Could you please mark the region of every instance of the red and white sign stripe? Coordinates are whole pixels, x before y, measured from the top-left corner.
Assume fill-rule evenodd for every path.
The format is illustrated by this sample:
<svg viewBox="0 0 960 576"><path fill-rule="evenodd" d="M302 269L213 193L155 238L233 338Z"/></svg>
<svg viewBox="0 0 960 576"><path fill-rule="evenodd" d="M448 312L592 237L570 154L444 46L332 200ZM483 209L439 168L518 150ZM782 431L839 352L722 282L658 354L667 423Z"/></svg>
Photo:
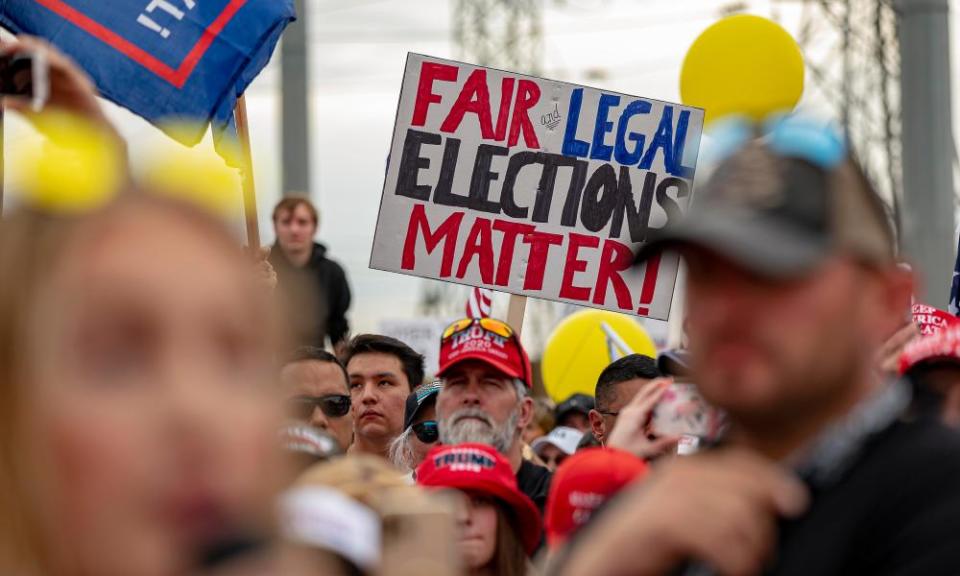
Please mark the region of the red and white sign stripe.
<svg viewBox="0 0 960 576"><path fill-rule="evenodd" d="M474 287L471 291L466 304L466 315L470 318L484 318L490 316L492 308L492 301L493 291L488 289Z"/></svg>

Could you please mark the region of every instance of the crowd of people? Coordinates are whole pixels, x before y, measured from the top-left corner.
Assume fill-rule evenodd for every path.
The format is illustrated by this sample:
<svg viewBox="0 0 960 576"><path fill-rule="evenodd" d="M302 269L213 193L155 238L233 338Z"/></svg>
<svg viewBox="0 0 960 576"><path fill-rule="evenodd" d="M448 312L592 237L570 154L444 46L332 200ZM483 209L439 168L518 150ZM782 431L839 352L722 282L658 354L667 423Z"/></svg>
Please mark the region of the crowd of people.
<svg viewBox="0 0 960 576"><path fill-rule="evenodd" d="M314 239L320 217L307 198L286 198L273 213L279 245L268 256L245 251L222 220L181 196L123 179L122 190L82 209L23 198L0 224L0 573L13 576L113 576L378 574L566 575L950 575L960 573L960 345L960 327L947 326L921 336L911 315L913 277L897 260L896 241L886 210L858 165L829 129L789 117L731 146L684 217L652 232L636 263L666 250L679 251L687 266L684 347L651 356L630 354L610 362L585 393L554 403L535 395L533 366L516 328L494 318L462 318L450 324L435 344L440 367L427 375L423 356L401 340L378 334L351 335L346 318L351 301L346 275ZM50 106L79 115L117 137L97 105L92 86L68 60L46 46L53 69ZM2 49L43 46L27 38Z"/></svg>

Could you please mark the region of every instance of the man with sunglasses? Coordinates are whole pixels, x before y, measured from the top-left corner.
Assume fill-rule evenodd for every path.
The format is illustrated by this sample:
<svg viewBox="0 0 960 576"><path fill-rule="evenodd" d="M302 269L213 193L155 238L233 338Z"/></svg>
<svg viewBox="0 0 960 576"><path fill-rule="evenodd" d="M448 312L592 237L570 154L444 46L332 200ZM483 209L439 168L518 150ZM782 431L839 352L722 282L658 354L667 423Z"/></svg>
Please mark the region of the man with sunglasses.
<svg viewBox="0 0 960 576"><path fill-rule="evenodd" d="M508 458L516 474L519 488L542 510L545 506L551 475L546 468L534 464L522 457L522 434L533 416L533 402L529 394L532 384L532 371L529 359L513 329L505 323L491 318L470 319L464 318L453 323L445 330L441 341L438 376L442 383L436 406L441 443L450 445L471 442L491 445Z"/></svg>
<svg viewBox="0 0 960 576"><path fill-rule="evenodd" d="M328 432L336 441L341 451L345 452L353 442L353 418L351 412L351 399L349 393L347 372L335 356L324 350L312 347L302 347L297 349L282 369L280 375L281 382L287 396L287 405L288 413L291 418Z"/></svg>
<svg viewBox="0 0 960 576"><path fill-rule="evenodd" d="M745 141L719 164L686 217L666 225L640 253L641 260L663 249L677 249L687 263L685 322L693 376L704 399L727 412L729 430L719 447L661 464L638 489L630 490L592 524L561 567L564 574L708 574L945 576L957 574L960 558L956 527L960 522L960 436L931 416L911 410L909 385L883 377L876 361L883 343L900 328L911 303L912 279L896 262L893 235L883 206L863 173L834 133L795 118L773 123L762 139L753 138L754 128L743 130ZM733 135L715 134L715 143L730 142Z"/></svg>

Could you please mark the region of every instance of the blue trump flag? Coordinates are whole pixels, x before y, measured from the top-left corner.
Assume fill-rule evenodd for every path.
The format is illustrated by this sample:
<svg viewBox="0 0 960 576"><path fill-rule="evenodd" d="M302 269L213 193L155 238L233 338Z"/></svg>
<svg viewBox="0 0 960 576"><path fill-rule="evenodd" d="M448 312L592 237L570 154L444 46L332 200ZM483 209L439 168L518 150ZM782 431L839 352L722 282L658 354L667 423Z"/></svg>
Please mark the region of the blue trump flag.
<svg viewBox="0 0 960 576"><path fill-rule="evenodd" d="M190 123L194 127L185 131L181 126L171 135L188 146L201 141L208 124L212 124L218 151L230 160L233 155L232 138L223 137L233 135L233 111L237 99L268 62L283 30L296 17L292 0L0 0L0 24L15 33L25 33L45 38L70 56L92 77L103 96L162 127L167 123Z"/></svg>

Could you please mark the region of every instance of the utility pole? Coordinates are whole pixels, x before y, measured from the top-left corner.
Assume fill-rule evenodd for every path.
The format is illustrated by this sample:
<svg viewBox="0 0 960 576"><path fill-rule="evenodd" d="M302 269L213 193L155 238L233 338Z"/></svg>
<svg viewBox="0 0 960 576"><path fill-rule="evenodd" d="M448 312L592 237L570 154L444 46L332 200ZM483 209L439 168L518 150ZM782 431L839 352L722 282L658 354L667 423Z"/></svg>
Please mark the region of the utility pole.
<svg viewBox="0 0 960 576"><path fill-rule="evenodd" d="M309 49L307 29L308 18L306 2L302 0L296 0L297 21L290 24L285 31L281 45L281 78L280 82L282 127L281 157L282 165L282 191L283 195L296 194L311 196L309 162L310 157L309 134L311 124L309 110Z"/></svg>
<svg viewBox="0 0 960 576"><path fill-rule="evenodd" d="M914 266L921 283L921 299L927 304L946 309L953 268L953 247L955 243L953 164L955 153L952 135L949 0L894 0L899 20L899 34L901 61L901 88L904 209L902 223L906 252Z"/></svg>
<svg viewBox="0 0 960 576"><path fill-rule="evenodd" d="M533 75L541 74L543 44L541 20L543 0L456 0L452 13L453 37L457 58L469 63ZM420 312L427 315L462 315L469 289L449 283L425 280L421 289ZM541 343L554 324L553 302L531 300L531 317L537 320L531 328L530 336L524 335L529 344L531 337Z"/></svg>
<svg viewBox="0 0 960 576"><path fill-rule="evenodd" d="M541 10L541 0L457 0L453 16L454 40L458 50L458 58L474 64L500 68L535 75L540 73L542 49Z"/></svg>

